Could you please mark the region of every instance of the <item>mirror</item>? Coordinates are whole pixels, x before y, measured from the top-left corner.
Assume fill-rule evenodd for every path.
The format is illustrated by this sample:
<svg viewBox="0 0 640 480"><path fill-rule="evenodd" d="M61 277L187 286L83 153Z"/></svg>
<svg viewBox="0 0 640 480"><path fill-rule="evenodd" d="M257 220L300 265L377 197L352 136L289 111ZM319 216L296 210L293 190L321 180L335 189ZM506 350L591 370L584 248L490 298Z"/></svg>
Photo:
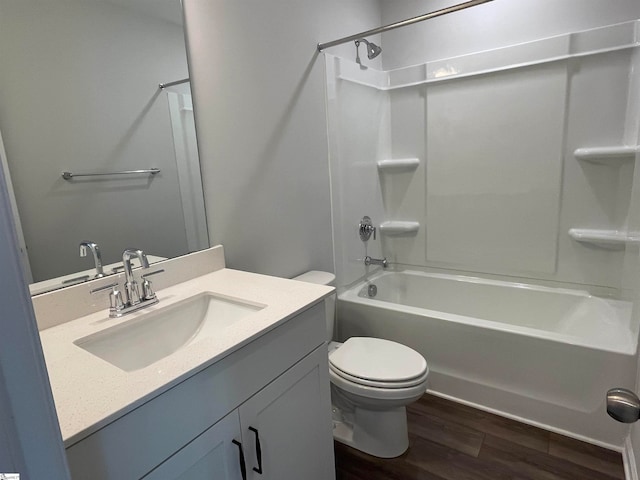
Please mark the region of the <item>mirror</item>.
<svg viewBox="0 0 640 480"><path fill-rule="evenodd" d="M174 257L209 246L196 141L180 0L1 0L0 11L0 127L6 158L0 147L0 154L11 179L27 254L24 259L33 294L91 279L96 273L90 248L85 248L86 257L81 257L81 241L93 241L99 246L105 275L121 264L122 250L131 247L143 249L152 260ZM152 169L156 172L117 174L113 173ZM63 171L73 174L63 179ZM163 90L158 84L169 84Z"/></svg>

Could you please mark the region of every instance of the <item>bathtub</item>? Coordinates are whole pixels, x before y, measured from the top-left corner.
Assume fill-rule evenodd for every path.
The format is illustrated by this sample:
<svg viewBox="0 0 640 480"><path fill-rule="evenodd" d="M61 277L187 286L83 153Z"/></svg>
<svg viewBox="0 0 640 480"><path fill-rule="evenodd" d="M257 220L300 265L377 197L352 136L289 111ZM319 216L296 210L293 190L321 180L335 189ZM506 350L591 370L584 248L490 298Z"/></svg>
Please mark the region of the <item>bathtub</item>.
<svg viewBox="0 0 640 480"><path fill-rule="evenodd" d="M337 312L337 336L342 341L352 336L373 336L398 341L419 351L427 360L430 369L429 388L431 392L551 430L610 448L621 448L629 427L610 420L605 411L605 394L609 388L619 386L634 389L638 325L632 323L631 302L595 297L585 291L547 287L453 275L428 273L417 271L383 271L339 294ZM370 283L378 289L375 297L368 296Z"/></svg>

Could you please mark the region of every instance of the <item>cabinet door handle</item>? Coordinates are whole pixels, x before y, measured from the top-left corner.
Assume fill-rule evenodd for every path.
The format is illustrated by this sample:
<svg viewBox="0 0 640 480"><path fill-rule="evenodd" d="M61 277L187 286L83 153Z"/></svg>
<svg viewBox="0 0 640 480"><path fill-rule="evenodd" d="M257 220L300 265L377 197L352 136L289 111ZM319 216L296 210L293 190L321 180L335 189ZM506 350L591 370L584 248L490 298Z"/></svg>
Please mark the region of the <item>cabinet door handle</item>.
<svg viewBox="0 0 640 480"><path fill-rule="evenodd" d="M258 430L253 427L249 427L250 431L254 432L256 439L255 437L256 447L256 455L258 463L258 468L254 467L253 470L254 471L261 475L263 473L262 466L262 459L261 448Z"/></svg>
<svg viewBox="0 0 640 480"><path fill-rule="evenodd" d="M242 445L240 442L233 438L232 443L238 446L239 452L239 460L242 477L242 480L247 480L246 468L244 455Z"/></svg>

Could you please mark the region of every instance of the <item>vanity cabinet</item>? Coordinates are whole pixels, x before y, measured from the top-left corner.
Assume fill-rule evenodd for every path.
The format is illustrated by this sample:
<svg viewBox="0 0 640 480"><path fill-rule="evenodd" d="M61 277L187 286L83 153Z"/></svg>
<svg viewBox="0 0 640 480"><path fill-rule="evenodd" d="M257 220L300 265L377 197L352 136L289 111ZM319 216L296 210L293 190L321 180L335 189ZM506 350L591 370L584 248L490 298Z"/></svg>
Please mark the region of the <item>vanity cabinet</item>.
<svg viewBox="0 0 640 480"><path fill-rule="evenodd" d="M325 328L324 305L320 302L145 403L66 449L73 480L92 479L198 480L202 479L243 480L240 456L240 445L243 453L246 478L253 480L331 480L335 479L331 422L331 412Z"/></svg>
<svg viewBox="0 0 640 480"><path fill-rule="evenodd" d="M326 348L324 344L314 352L245 403L239 409L241 426L249 479L282 480L286 479L325 480L334 477L333 445L330 416L326 415L326 402L324 396L327 385L321 371L327 358ZM327 431L328 433L331 453L327 455ZM258 462L257 452L261 450L261 462ZM256 469L262 472L257 474Z"/></svg>
<svg viewBox="0 0 640 480"><path fill-rule="evenodd" d="M325 388L320 370L326 352L323 345L187 445L146 476L144 480L238 480L247 479L282 480L286 479L325 480L331 478L333 467L332 459L321 453L326 451L326 429L317 429L326 419L321 391Z"/></svg>

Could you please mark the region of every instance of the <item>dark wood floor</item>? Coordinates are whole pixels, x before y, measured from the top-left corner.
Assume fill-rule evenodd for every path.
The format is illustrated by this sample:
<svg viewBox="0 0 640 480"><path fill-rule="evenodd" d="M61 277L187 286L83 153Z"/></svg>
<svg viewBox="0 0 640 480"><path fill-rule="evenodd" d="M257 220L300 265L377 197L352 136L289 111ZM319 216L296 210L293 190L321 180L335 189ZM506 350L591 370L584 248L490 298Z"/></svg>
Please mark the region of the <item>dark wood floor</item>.
<svg viewBox="0 0 640 480"><path fill-rule="evenodd" d="M621 454L462 405L426 394L421 400L408 407L410 446L408 451L399 458L386 460L375 458L336 442L336 460L337 480L608 480L625 478Z"/></svg>

